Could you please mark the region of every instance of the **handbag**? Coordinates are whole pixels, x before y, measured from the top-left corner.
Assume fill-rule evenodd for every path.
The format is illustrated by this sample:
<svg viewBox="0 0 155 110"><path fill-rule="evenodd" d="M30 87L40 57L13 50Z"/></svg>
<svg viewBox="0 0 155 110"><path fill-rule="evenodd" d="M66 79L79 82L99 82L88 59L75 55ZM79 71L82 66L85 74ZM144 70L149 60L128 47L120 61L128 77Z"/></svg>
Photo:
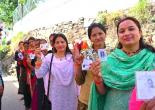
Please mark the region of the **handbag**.
<svg viewBox="0 0 155 110"><path fill-rule="evenodd" d="M48 96L44 95L43 102L43 110L52 110L51 105L52 107L52 104L49 99L49 95L50 83L51 70L53 57L55 55L52 54L50 65L49 77L48 82L48 88L47 95Z"/></svg>

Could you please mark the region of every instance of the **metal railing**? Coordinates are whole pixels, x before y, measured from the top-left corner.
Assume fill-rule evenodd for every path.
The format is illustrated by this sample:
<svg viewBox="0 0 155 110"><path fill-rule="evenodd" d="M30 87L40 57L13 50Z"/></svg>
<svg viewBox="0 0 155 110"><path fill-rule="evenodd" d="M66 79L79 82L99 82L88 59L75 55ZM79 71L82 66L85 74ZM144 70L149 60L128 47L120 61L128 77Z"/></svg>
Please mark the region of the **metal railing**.
<svg viewBox="0 0 155 110"><path fill-rule="evenodd" d="M42 3L43 2L48 1L46 0L27 0L25 4L23 5L19 4L16 8L13 13L13 23L15 23L21 19L30 12L37 7L37 5Z"/></svg>

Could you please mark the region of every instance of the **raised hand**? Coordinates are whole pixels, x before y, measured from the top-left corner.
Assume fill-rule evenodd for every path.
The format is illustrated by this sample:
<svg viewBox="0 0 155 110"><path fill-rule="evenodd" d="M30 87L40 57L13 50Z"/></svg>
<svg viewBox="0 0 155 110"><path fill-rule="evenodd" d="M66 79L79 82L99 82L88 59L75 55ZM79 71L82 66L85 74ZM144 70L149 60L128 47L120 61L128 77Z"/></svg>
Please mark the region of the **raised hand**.
<svg viewBox="0 0 155 110"><path fill-rule="evenodd" d="M84 57L82 54L80 54L79 44L77 43L75 43L74 46L73 57L74 55L74 62L79 65L81 65L83 61Z"/></svg>
<svg viewBox="0 0 155 110"><path fill-rule="evenodd" d="M41 50L42 49L38 48L34 50L36 51L34 52L36 57L39 58L41 58Z"/></svg>
<svg viewBox="0 0 155 110"><path fill-rule="evenodd" d="M38 47L35 51L35 55L37 59L35 63L35 68L38 68L36 69L40 68L40 67L42 63L41 56L41 49L39 48Z"/></svg>

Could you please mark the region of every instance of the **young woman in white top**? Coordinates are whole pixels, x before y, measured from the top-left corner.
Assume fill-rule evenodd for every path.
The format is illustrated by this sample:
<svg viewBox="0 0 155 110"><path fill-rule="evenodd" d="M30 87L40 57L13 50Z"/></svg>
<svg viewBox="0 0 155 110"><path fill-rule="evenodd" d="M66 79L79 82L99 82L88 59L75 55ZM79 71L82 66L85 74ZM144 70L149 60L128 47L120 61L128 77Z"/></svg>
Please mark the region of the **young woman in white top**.
<svg viewBox="0 0 155 110"><path fill-rule="evenodd" d="M52 104L52 110L76 110L77 108L77 94L76 85L74 79L74 70L73 57L71 51L70 51L68 46L68 42L65 36L65 35L60 33L55 36L53 40L53 47L54 53L49 54L41 61L39 52L40 51L36 52L37 57L36 66L35 72L36 70L36 75L38 78L43 77L47 74L50 69L50 64L52 55L54 55L51 68L51 74L50 81L51 79L50 87L49 98Z"/></svg>

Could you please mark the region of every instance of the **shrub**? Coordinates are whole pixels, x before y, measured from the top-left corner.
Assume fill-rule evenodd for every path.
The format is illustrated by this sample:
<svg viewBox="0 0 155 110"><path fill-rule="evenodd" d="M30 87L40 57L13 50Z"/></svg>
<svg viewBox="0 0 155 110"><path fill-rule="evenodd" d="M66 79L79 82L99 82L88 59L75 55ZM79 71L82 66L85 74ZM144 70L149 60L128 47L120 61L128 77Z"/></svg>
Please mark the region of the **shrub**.
<svg viewBox="0 0 155 110"><path fill-rule="evenodd" d="M8 45L3 45L5 46L0 46L0 60L4 59L7 55L10 50L10 46Z"/></svg>

